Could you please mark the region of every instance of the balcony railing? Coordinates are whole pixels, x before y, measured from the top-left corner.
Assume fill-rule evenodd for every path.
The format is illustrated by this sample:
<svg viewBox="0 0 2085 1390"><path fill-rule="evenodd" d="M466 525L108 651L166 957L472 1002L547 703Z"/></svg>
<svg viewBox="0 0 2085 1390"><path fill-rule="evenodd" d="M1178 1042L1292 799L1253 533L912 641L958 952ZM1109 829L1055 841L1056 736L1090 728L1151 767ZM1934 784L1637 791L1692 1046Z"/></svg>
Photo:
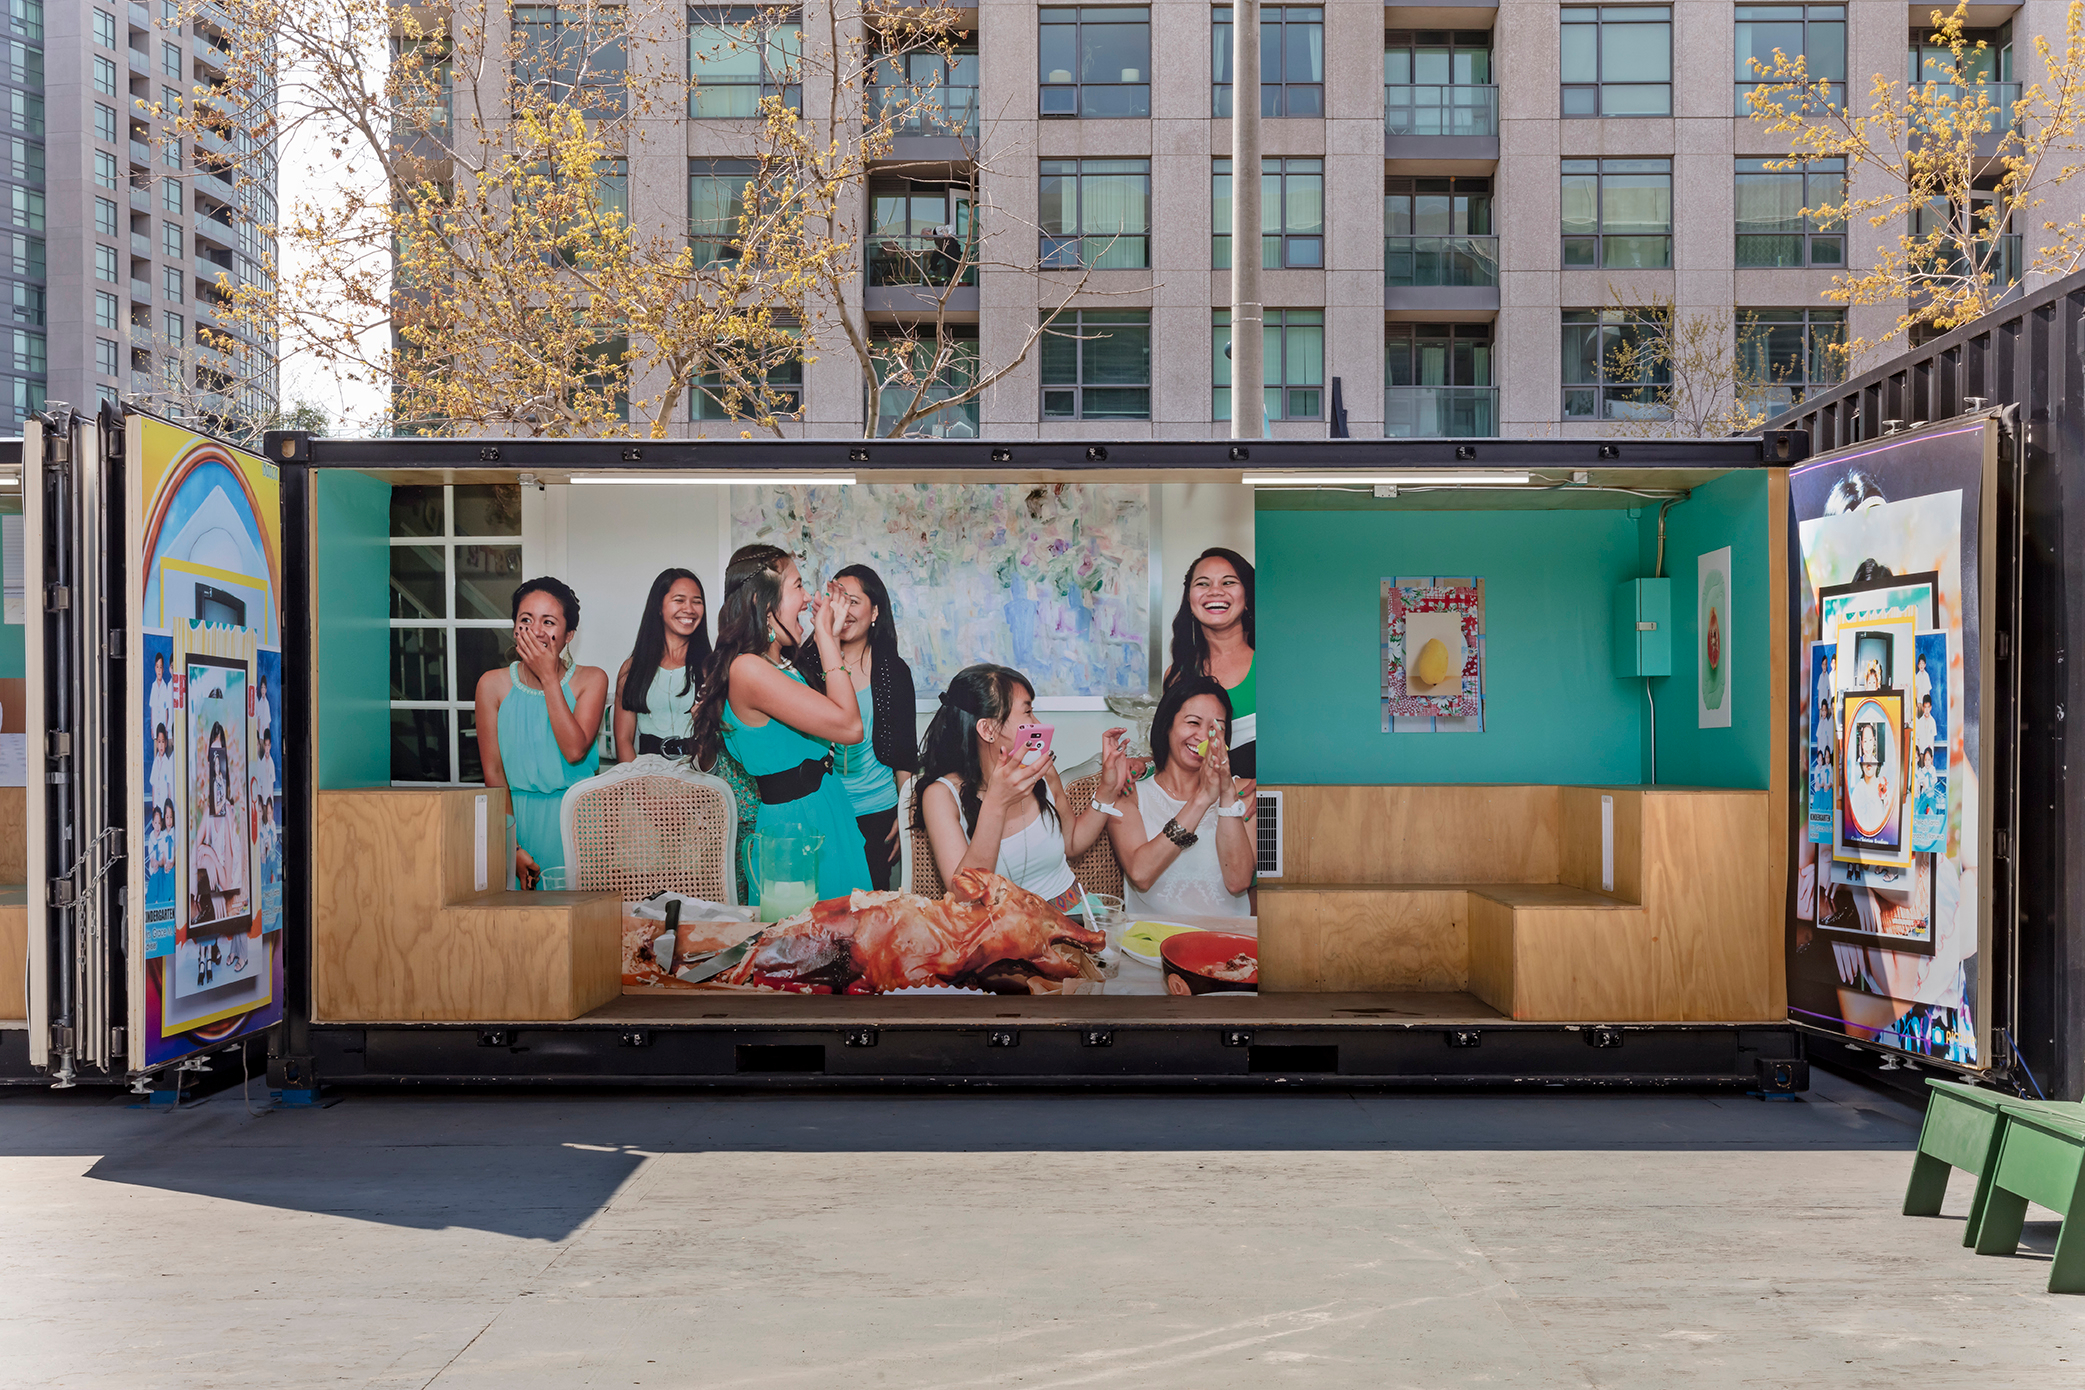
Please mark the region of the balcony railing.
<svg viewBox="0 0 2085 1390"><path fill-rule="evenodd" d="M962 242L955 237L939 238L928 236L875 236L870 241L867 270L869 286L946 286L952 284L974 286L977 282L974 258L966 258ZM959 279L956 273L959 265L963 270Z"/></svg>
<svg viewBox="0 0 2085 1390"><path fill-rule="evenodd" d="M1972 268L1988 270L1993 278L1993 285L2002 287L2017 284L2024 271L2024 237L2018 233L1997 236L1995 250L1986 255L1990 242L1980 243L1976 253L1976 266L1972 267L1970 258L1955 253L1935 263L1935 275L1967 275Z"/></svg>
<svg viewBox="0 0 2085 1390"><path fill-rule="evenodd" d="M1975 105L1978 92L1986 93L1993 109L1991 134L1995 136L2014 125L2023 84L2012 82L1991 82L1968 84L1925 82L1917 85L1929 102L1940 103L1952 109L1949 114L1958 115Z"/></svg>
<svg viewBox="0 0 2085 1390"><path fill-rule="evenodd" d="M1498 238L1494 236L1386 236L1384 240L1385 285L1395 287L1496 287L1498 283Z"/></svg>
<svg viewBox="0 0 2085 1390"><path fill-rule="evenodd" d="M1384 388L1385 438L1427 438L1494 437L1498 435L1497 388L1474 386L1393 386Z"/></svg>
<svg viewBox="0 0 2085 1390"><path fill-rule="evenodd" d="M904 432L907 437L976 438L980 435L980 403L974 398L965 402L942 406L910 423ZM886 403L893 413L878 413L877 435L886 435L899 419L895 411L909 407L911 392L894 389L883 393L888 399Z"/></svg>
<svg viewBox="0 0 2085 1390"><path fill-rule="evenodd" d="M931 87L877 86L874 95L874 110L878 120L893 118L892 134L902 136L931 136L958 137L975 133L978 128L979 88L975 85L942 84Z"/></svg>
<svg viewBox="0 0 2085 1390"><path fill-rule="evenodd" d="M1455 136L1496 137L1498 133L1498 88L1494 85L1385 85L1385 132L1391 136Z"/></svg>

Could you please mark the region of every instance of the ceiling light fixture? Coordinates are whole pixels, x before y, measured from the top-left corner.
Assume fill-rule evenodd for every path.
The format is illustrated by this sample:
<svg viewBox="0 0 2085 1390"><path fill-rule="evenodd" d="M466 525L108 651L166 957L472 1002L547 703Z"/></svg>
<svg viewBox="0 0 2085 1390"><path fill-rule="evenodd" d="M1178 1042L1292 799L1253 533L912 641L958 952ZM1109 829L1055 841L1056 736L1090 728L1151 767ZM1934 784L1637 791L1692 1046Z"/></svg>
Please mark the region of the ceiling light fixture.
<svg viewBox="0 0 2085 1390"><path fill-rule="evenodd" d="M1524 485L1531 480L1527 472L1441 472L1407 471L1394 473L1371 472L1294 474L1272 473L1246 473L1241 480L1245 485L1267 488L1345 486L1440 486L1444 487Z"/></svg>
<svg viewBox="0 0 2085 1390"><path fill-rule="evenodd" d="M731 473L717 472L687 473L683 472L634 475L575 474L570 481L576 485L725 485L752 484L786 486L849 486L858 483L855 474L825 474L821 475L741 472Z"/></svg>

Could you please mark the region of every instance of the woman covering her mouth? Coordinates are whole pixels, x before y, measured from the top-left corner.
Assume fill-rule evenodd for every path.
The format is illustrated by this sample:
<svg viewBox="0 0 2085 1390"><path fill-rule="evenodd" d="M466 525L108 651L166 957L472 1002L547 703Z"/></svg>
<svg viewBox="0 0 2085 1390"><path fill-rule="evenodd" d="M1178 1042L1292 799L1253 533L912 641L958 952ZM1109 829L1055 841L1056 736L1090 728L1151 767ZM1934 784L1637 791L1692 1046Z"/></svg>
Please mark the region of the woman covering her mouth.
<svg viewBox="0 0 2085 1390"><path fill-rule="evenodd" d="M1185 675L1208 676L1226 691L1230 704L1229 770L1242 779L1256 776L1256 692L1255 687L1254 566L1241 555L1225 547L1211 547L1192 564L1184 582L1182 601L1173 621L1169 668L1162 683L1169 688Z"/></svg>

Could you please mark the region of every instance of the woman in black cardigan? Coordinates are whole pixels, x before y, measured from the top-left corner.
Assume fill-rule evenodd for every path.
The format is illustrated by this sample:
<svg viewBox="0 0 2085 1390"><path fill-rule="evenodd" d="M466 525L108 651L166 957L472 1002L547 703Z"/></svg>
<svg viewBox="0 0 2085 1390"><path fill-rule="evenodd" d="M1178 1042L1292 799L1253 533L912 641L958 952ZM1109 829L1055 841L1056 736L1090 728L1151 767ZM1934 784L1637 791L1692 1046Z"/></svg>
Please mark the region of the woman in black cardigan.
<svg viewBox="0 0 2085 1390"><path fill-rule="evenodd" d="M872 881L877 889L889 889L899 850L897 812L900 789L919 768L914 681L910 669L900 655L887 590L877 571L865 565L852 565L839 570L828 585L828 598L840 609L840 663L853 674L864 730L861 743L833 748L834 770L847 790L864 839ZM814 688L824 689L824 672L816 650L808 645L797 652L797 667Z"/></svg>

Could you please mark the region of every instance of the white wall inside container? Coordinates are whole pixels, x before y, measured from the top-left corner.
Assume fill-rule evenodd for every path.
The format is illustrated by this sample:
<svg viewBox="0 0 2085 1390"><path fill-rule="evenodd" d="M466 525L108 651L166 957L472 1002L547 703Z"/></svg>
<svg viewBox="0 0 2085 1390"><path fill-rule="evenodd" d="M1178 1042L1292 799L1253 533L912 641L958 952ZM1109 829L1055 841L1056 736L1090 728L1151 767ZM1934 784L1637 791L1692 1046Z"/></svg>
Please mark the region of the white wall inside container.
<svg viewBox="0 0 2085 1390"><path fill-rule="evenodd" d="M604 668L612 679L631 651L644 599L657 572L670 566L683 566L698 574L710 596L708 623L714 638L724 560L735 545L728 533L729 488L679 485L598 487L551 485L542 490L544 554L549 571L570 583L581 599L582 621L575 647L576 660ZM1186 566L1207 547L1224 546L1254 559L1254 515L1251 489L1237 484L1166 483L1150 485L1157 518L1155 599L1159 607L1155 627L1161 668L1166 660L1172 616L1179 602ZM1123 721L1106 711L1056 710L1041 716L1055 726L1059 765L1070 768L1098 754L1100 730ZM921 712L917 721L922 734L931 716ZM921 688L920 698L931 701L939 692Z"/></svg>

